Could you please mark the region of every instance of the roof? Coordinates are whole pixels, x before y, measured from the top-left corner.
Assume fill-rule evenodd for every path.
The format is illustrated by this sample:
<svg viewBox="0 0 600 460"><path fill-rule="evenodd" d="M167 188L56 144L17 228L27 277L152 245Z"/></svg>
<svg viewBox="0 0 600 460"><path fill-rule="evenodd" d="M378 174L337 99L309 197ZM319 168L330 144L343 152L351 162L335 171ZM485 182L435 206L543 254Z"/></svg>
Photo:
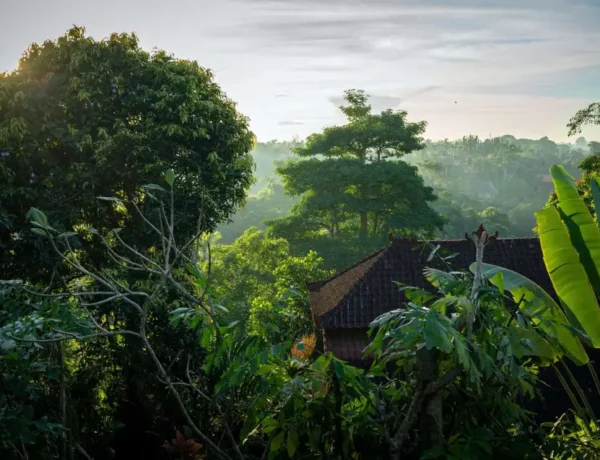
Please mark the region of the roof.
<svg viewBox="0 0 600 460"><path fill-rule="evenodd" d="M421 241L404 238L395 238L387 246L372 254L346 270L324 281L309 284L311 311L319 328L365 328L379 315L397 308L403 300L403 296L394 281L418 287L430 287L422 272L426 267L443 268L437 258L427 263L431 248ZM537 238L492 239L484 250L484 262L501 266L515 271L529 278L551 293L553 289L544 264L540 244ZM453 269L468 269L469 265L475 261L475 244L470 240L445 240L428 242L434 247L440 245L439 253L457 253L449 262Z"/></svg>

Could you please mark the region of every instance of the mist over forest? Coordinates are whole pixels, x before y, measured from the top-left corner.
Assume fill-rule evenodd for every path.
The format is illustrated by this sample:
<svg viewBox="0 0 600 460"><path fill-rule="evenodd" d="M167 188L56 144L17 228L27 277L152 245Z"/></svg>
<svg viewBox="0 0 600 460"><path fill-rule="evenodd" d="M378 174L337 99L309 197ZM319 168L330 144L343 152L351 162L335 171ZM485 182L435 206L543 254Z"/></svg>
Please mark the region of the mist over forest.
<svg viewBox="0 0 600 460"><path fill-rule="evenodd" d="M401 160L417 167L426 185L432 187L436 197L431 205L444 219L443 226L426 235L430 238L447 239L459 239L482 223L492 231L498 231L501 237L529 237L535 234L535 221L534 212L545 205L553 188L549 173L550 165L561 164L578 180L586 166L582 162L591 155L600 152L600 143L583 137L575 137L572 143L556 143L546 137L539 139L518 139L509 134L484 140L476 136L465 136L461 139L437 141L425 140L423 149L408 154ZM216 230L221 235L217 241L222 244L231 244L251 226L266 231L270 227L264 222L289 215L293 206L301 200L301 196L286 192L276 168L297 157L292 150L303 145L302 141L273 141L259 142L251 153L255 163L254 182L242 207L231 217L229 223L221 224ZM414 237L424 236L424 233L411 233ZM299 243L298 252L307 248ZM356 257L364 256L364 251L358 251Z"/></svg>

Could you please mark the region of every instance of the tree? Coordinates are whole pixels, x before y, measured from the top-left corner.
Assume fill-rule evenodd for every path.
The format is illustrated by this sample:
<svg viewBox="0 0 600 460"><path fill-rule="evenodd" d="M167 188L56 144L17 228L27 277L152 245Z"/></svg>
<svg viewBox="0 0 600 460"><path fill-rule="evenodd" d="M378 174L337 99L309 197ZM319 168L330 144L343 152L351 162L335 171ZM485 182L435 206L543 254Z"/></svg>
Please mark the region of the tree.
<svg viewBox="0 0 600 460"><path fill-rule="evenodd" d="M275 308L282 308L286 313L285 321L277 325L271 325L271 333L276 332L275 336L287 338L313 332L313 327L308 301L307 282L326 278L332 273L322 268L323 260L313 250L302 256L291 256L289 244L284 238L269 238L266 234L252 226L230 245L214 245L212 249L212 264L211 269L214 294L231 312L230 320L247 320L249 333L256 334L268 321L269 311ZM281 299L291 290L298 294Z"/></svg>
<svg viewBox="0 0 600 460"><path fill-rule="evenodd" d="M396 233L430 233L444 222L429 204L436 199L431 188L425 186L415 167L400 160L402 156L422 147L421 135L425 128L425 122L409 123L406 119L406 112L389 110L372 115L367 95L362 91L350 90L345 93L346 106L339 107L348 118L348 124L326 128L323 132L309 136L304 146L295 148L296 154L303 159L288 162L277 168L287 194L302 197L292 208L289 216L266 221L269 232L275 236L289 239L297 254L308 247L316 248L330 265L340 269L347 264L344 252L359 255L381 245L390 230ZM324 255L335 252L334 258Z"/></svg>
<svg viewBox="0 0 600 460"><path fill-rule="evenodd" d="M197 225L188 218L191 210L203 206L203 228L212 230L232 213L243 200L252 181L252 159L248 153L253 147L254 139L247 122L213 80L212 73L195 62L177 59L163 51L148 52L141 50L136 35L114 34L99 42L85 35L83 28L75 27L57 40L32 45L23 55L16 70L0 75L0 270L4 276L49 280L58 262L47 244L28 230L25 215L29 207L43 205L57 229L122 228L120 237L141 247L151 247L158 242L135 211L134 206L145 209L149 206L148 195L139 186L156 181L163 171L173 168L178 176L175 209L178 218L177 229L184 238L195 231ZM91 239L83 239L80 247L96 266L102 265L106 258ZM115 196L126 199L127 204L121 205L114 201L97 202L97 196ZM30 270L34 260L37 271Z"/></svg>
<svg viewBox="0 0 600 460"><path fill-rule="evenodd" d="M345 160L345 169L341 169L335 175L321 178L333 182L329 185L348 198L339 204L349 214L357 214L360 218L360 236L365 237L369 234L369 219L372 219L374 234L378 229L379 219L386 219L377 209L373 209L373 201L386 200L383 196L397 185L397 181L408 172L404 164L397 162L388 162L383 168L381 162L390 159L397 159L413 151L423 148L421 136L425 130L426 122L411 123L406 120L407 115L405 111L386 110L378 114L372 114L367 95L361 90L346 90L344 98L348 105L339 107L349 120L346 125L330 127L319 133L309 136L305 145L294 150L301 157L323 156L331 164L307 164L307 167L329 168L331 170L343 165L330 161L335 158ZM379 184L374 180L382 170L390 170L388 181L383 180ZM285 167L278 170L287 181L288 174ZM310 177L306 176L306 187L311 189ZM299 173L307 172L302 162ZM433 193L426 200L433 201ZM329 210L332 215L337 214L336 210ZM315 199L321 199L317 191Z"/></svg>
<svg viewBox="0 0 600 460"><path fill-rule="evenodd" d="M586 108L579 110L570 120L567 126L569 129L568 135L571 136L577 134L581 132L583 126L588 125L600 125L600 103L596 102L591 104Z"/></svg>
<svg viewBox="0 0 600 460"><path fill-rule="evenodd" d="M572 174L577 174L579 164L585 157L582 149L574 149L569 144L557 144L546 137L537 140L521 139L506 135L498 138L482 140L475 136L467 136L457 141L426 141L424 150L408 157L409 162L418 167L427 185L433 186L440 199L432 206L448 220L440 234L445 237L456 238L464 234L463 227L471 228L481 223L471 221L471 215L478 215L489 207L497 208L499 212L510 215L510 226L504 236L530 236L534 227L533 212L544 204L553 186L548 181L547 170L554 163L563 163Z"/></svg>

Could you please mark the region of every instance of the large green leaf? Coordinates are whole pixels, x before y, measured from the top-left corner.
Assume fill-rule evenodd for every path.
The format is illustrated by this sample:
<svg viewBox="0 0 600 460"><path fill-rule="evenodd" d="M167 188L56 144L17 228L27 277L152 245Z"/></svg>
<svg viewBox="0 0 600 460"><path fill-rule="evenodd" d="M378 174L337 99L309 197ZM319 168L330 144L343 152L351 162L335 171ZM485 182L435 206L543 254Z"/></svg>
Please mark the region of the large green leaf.
<svg viewBox="0 0 600 460"><path fill-rule="evenodd" d="M569 235L555 208L550 207L535 213L545 265L555 290L562 301L585 330L595 347L600 347L600 309L594 292L578 254L572 245Z"/></svg>
<svg viewBox="0 0 600 460"><path fill-rule="evenodd" d="M496 286L503 284L505 290L509 291L518 302L522 297L521 309L529 315L541 318L548 321L538 321L538 326L547 334L555 338L561 343L567 354L576 364L582 365L590 361L583 346L572 330L566 326L570 323L561 308L547 292L530 279L514 271L491 264L483 264L483 276ZM471 272L475 273L475 262L470 267Z"/></svg>
<svg viewBox="0 0 600 460"><path fill-rule="evenodd" d="M550 168L551 174L558 198L561 215L567 225L571 241L579 255L593 288L597 294L600 294L600 232L588 208L580 196L573 179L561 165L555 165Z"/></svg>
<svg viewBox="0 0 600 460"><path fill-rule="evenodd" d="M597 221L600 222L600 180L596 178L592 178L590 182L595 209Z"/></svg>

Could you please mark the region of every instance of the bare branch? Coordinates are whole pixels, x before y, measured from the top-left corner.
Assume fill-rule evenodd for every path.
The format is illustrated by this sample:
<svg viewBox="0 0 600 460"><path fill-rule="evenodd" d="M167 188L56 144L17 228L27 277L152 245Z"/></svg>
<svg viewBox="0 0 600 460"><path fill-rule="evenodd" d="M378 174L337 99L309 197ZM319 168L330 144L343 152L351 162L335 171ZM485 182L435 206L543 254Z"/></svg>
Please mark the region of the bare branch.
<svg viewBox="0 0 600 460"><path fill-rule="evenodd" d="M174 230L171 226L163 203L161 201L160 206L160 215L162 219L163 219L168 231L167 247L164 255L165 259L164 271L167 272L170 265L169 265L171 249L174 244L174 236L173 234Z"/></svg>
<svg viewBox="0 0 600 460"><path fill-rule="evenodd" d="M206 283L201 295L200 299L200 303L203 303L205 295L207 291L210 284L211 273L212 269L212 257L210 241L207 241L208 261L208 270ZM211 311L214 316L214 310L211 305Z"/></svg>
<svg viewBox="0 0 600 460"><path fill-rule="evenodd" d="M51 236L50 241L55 251L61 258L74 268L78 270L82 273L87 275L91 277L98 282L109 289L116 294L121 294L118 290L105 279L82 266L79 262L75 262L61 252L56 245L54 240ZM127 297L124 297L124 299L138 310L139 313L142 313L142 309L137 302L133 301ZM68 248L70 254L74 254L67 240L65 242ZM133 294L131 291L128 293Z"/></svg>
<svg viewBox="0 0 600 460"><path fill-rule="evenodd" d="M114 232L115 238L119 241L121 245L130 251L144 261L160 270L161 268L158 264L142 254L142 253L137 250L129 245L121 238L117 232Z"/></svg>
<svg viewBox="0 0 600 460"><path fill-rule="evenodd" d="M134 271L144 271L148 268L146 266L135 262L119 254L110 247L108 243L102 235L101 238L108 252L109 257L119 266Z"/></svg>
<svg viewBox="0 0 600 460"><path fill-rule="evenodd" d="M103 332L94 334L84 335L80 335L70 332L59 330L55 330L59 333L64 334L64 336L51 339L28 339L17 337L12 335L8 335L11 339L22 342L33 343L55 343L67 340L86 340L104 337L130 335L139 338L143 338L140 334L133 331L125 330Z"/></svg>
<svg viewBox="0 0 600 460"><path fill-rule="evenodd" d="M75 445L75 449L88 460L93 460L93 458L79 445L81 444L76 443Z"/></svg>
<svg viewBox="0 0 600 460"><path fill-rule="evenodd" d="M146 349L157 368L162 378L169 389L186 421L191 428L193 432L221 457L227 460L232 460L231 457L224 452L209 438L199 429L192 419L183 402L180 395L154 351L151 345L145 335L142 335L142 340Z"/></svg>
<svg viewBox="0 0 600 460"><path fill-rule="evenodd" d="M114 295L112 296L107 298L100 301L94 302L80 302L80 305L87 307L96 306L104 304L124 297L129 294L125 293Z"/></svg>
<svg viewBox="0 0 600 460"><path fill-rule="evenodd" d="M161 237L161 242L163 247L163 251L164 253L166 247L165 244L166 239L164 236L164 232L158 229L141 211L133 199L130 202L134 207L139 215L144 221L146 223Z"/></svg>
<svg viewBox="0 0 600 460"><path fill-rule="evenodd" d="M222 417L224 426L228 436L238 456L242 460L244 460L244 457L237 444L235 437L232 432L226 416L222 411L220 407L216 401L212 401L212 399L198 388L197 385L194 385L191 376L189 367L190 365L190 356L188 355L186 366L186 377L191 387L204 399L214 404L215 407L220 416Z"/></svg>

